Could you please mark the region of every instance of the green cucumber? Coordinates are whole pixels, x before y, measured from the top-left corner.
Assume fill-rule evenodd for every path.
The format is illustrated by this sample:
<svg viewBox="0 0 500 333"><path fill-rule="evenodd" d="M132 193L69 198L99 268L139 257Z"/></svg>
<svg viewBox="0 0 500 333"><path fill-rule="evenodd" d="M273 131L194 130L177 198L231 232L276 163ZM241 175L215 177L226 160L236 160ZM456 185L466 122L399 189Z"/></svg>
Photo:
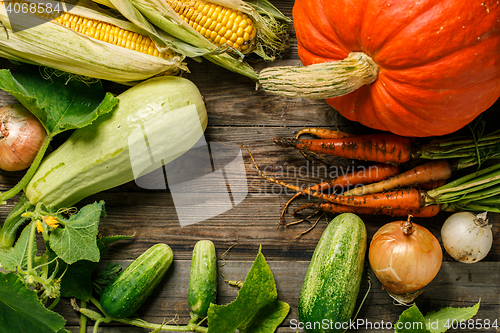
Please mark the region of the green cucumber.
<svg viewBox="0 0 500 333"><path fill-rule="evenodd" d="M88 196L126 183L171 161L195 145L202 136L207 124L207 115L203 99L197 87L190 81L184 78L169 76L162 76L145 81L127 90L118 96L119 104L111 114L101 116L89 126L77 130L57 149L44 160L25 190L26 197L32 205L42 203L49 208L70 207Z"/></svg>
<svg viewBox="0 0 500 333"><path fill-rule="evenodd" d="M208 240L199 240L196 244L193 250L188 291L188 301L192 315L196 318L194 319L206 317L210 303L215 303L216 299L218 281L216 255L214 244Z"/></svg>
<svg viewBox="0 0 500 333"><path fill-rule="evenodd" d="M170 247L166 244L161 243L152 246L138 257L127 267L123 271L115 280L106 287L101 296L100 303L106 314L114 318L119 319L127 318L134 314L145 301L164 276L173 261L173 253Z"/></svg>
<svg viewBox="0 0 500 333"><path fill-rule="evenodd" d="M348 327L354 311L361 281L367 244L367 231L363 222L356 214L346 213L337 216L327 226L320 239L314 252L304 280L299 299L298 308L299 319L306 332L312 333L337 332L342 332Z"/></svg>

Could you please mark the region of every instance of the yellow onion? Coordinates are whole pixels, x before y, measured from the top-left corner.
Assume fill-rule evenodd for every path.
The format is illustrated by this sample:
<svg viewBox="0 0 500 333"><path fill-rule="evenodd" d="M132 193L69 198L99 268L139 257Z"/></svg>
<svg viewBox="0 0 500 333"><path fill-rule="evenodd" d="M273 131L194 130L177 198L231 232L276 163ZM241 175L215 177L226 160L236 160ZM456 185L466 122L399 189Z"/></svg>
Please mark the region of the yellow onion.
<svg viewBox="0 0 500 333"><path fill-rule="evenodd" d="M44 128L37 118L28 110L23 105L15 103L0 108L0 169L7 171L17 171L25 169L29 167L36 156L46 137L46 132Z"/></svg>
<svg viewBox="0 0 500 333"><path fill-rule="evenodd" d="M412 223L409 216L408 221L398 221L389 223L381 227L375 234L372 239L369 250L369 261L372 269L377 277L388 292L396 295L400 295L410 293L415 293L432 281L437 274L441 266L443 256L441 247L435 236L427 229L417 224Z"/></svg>

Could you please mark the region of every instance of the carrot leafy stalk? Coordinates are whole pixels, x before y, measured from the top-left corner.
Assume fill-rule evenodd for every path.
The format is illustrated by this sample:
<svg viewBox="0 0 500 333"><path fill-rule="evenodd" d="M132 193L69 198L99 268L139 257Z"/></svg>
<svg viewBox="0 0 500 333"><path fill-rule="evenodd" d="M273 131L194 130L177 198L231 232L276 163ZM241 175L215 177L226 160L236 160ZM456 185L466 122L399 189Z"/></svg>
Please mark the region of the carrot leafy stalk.
<svg viewBox="0 0 500 333"><path fill-rule="evenodd" d="M489 167L466 175L438 188L426 192L428 199L426 199L427 204L431 204L431 202L442 205L442 210L447 211L457 211L461 210L472 211L487 211L500 213L500 164L496 164Z"/></svg>

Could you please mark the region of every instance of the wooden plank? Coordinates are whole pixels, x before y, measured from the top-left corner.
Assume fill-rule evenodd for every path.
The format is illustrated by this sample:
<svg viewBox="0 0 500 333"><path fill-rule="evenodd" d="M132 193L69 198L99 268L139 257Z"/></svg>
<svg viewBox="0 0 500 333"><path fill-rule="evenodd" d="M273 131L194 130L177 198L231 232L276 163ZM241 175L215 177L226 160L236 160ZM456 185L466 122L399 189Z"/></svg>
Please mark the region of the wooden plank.
<svg viewBox="0 0 500 333"><path fill-rule="evenodd" d="M500 262L480 262L474 265L475 269L471 270L471 265L450 263L446 262L433 282L426 287L424 292L415 302L424 314L448 306L462 307L471 306L481 299L481 305L476 319L495 321L499 319L498 295L500 291L500 285L491 286L489 281L498 281L500 269ZM142 319L154 323L160 323L177 317L180 325L186 324L189 319L189 308L187 302L187 292L190 261L175 259L166 276L139 312ZM269 266L273 272L278 292L278 299L290 304L291 310L278 332L304 332L293 328L299 327L298 321L297 306L303 279L309 263L308 261L269 261ZM373 327L382 326L382 322L395 325L401 312L407 308L393 304L392 299L383 289L372 272L372 286L357 318L358 332L374 331ZM243 280L251 266L250 261L227 260L225 265L218 270L229 280ZM237 288L229 286L220 275L217 304L227 304L237 297ZM55 308L68 320L69 327L78 326L78 315L69 308L66 300ZM130 332L137 333L145 331L125 326L120 328L113 325L103 325L99 332L106 333ZM368 284L365 276L358 299L358 305L366 293ZM118 261L125 267L131 261ZM491 332L491 330L473 330L480 332ZM391 332L391 330L379 330L383 332ZM262 253L266 255L266 247ZM257 253L251 250L252 255ZM77 332L75 327L72 332Z"/></svg>

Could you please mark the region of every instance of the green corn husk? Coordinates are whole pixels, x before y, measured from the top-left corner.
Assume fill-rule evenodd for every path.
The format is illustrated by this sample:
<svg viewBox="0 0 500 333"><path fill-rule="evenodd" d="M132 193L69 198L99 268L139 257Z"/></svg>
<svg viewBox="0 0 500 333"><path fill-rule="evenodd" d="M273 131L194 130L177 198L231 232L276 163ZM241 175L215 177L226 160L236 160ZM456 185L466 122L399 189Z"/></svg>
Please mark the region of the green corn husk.
<svg viewBox="0 0 500 333"><path fill-rule="evenodd" d="M22 23L18 23L19 28L14 33L7 13L5 4L0 0L0 21L4 28L0 27L0 56L11 60L50 67L81 76L107 80L124 84L132 84L159 75L175 75L188 70L183 62L185 55L181 53L176 54L171 58L160 58L94 39L65 27L57 22L28 13L15 13L20 16L19 22L25 22L33 26L33 20L40 20L39 25L23 30ZM98 8L94 3L90 2L91 6L82 6L83 1L79 1L79 4L72 8L70 13L105 22L146 36L147 33L128 21L116 17ZM64 6L60 1L48 0L44 3L58 4ZM156 43L162 34L150 36Z"/></svg>
<svg viewBox="0 0 500 333"><path fill-rule="evenodd" d="M115 9L130 21L151 34L155 34L155 27L167 34L167 36L155 35L167 45L171 42L168 38L168 35L193 46L198 51L193 54L192 50L177 49L188 57L195 58L201 56L214 63L229 70L246 76L258 82L258 76L252 66L244 60L244 55L232 49L218 47L203 36L187 23L163 0L92 0L97 3ZM284 53L288 46L288 23L290 19L285 16L267 0L210 0L210 2L238 10L248 15L254 23L257 29L257 44L252 53L266 61L272 61Z"/></svg>

